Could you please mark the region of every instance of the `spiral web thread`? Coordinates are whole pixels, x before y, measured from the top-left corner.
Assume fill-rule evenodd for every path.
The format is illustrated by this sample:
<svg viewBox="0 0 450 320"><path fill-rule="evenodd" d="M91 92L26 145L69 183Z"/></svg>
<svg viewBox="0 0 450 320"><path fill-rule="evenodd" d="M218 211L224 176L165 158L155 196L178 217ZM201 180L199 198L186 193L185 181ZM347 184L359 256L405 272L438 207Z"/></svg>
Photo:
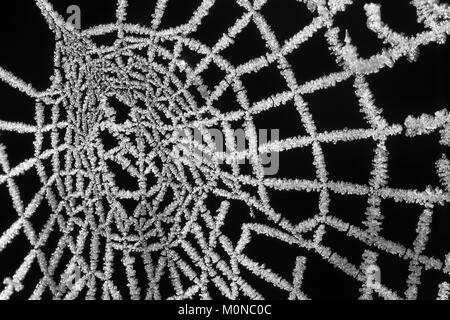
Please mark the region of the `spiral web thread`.
<svg viewBox="0 0 450 320"><path fill-rule="evenodd" d="M29 252L15 273L4 279L0 299L8 299L23 289L23 282L32 265L36 262L42 274L29 299L41 299L46 291L55 299L93 298L112 299L152 299L211 298L209 287L214 285L225 298L264 298L241 273L244 268L271 285L285 291L288 299L308 299L308 293L302 290L303 275L308 266L307 256L298 256L290 278L283 277L243 252L255 236L264 236L306 250L318 256L360 284L360 298L415 299L424 268L450 275L450 256L432 257L425 254L434 208L450 202L450 163L444 154L435 164L442 186L423 190L389 188L387 139L404 134L410 137L440 132L442 145L450 146L450 115L445 108L433 115L406 118L403 124L389 124L375 103L366 76L393 66L401 57L408 57L412 64L420 47L435 42L443 44L450 30L450 7L433 0L411 0L424 31L408 37L391 30L381 19L379 4L365 5L368 26L385 44L384 50L367 59L360 58L349 36L342 42L338 36L341 29L334 24L334 16L352 5L352 0L300 0L314 15L313 21L282 44L260 12L268 0L236 0L244 12L212 48L191 37L214 4L215 0L204 0L185 24L167 29L159 28L168 0L158 0L149 27L126 23L127 0L118 0L116 22L79 31L65 21L46 0L35 0L55 36L54 73L50 87L41 93L0 66L0 79L35 100L35 124L0 121L0 132L34 135L34 156L13 167L9 164L7 146L0 146L1 184L8 188L17 219L0 237L0 251L13 244L20 234L25 235L29 245ZM319 133L303 95L332 87L348 79L352 80L362 115L370 127L366 129L346 129ZM360 140L372 140L376 143L370 182L359 184L329 179L322 147L324 143L349 143ZM330 51L341 70L305 83L298 83L286 56L299 48L319 31L323 31ZM417 226L414 245L409 248L380 236L384 218L379 206L383 198L423 207ZM258 144L254 116L273 108L281 108L293 101L307 135ZM312 147L316 174L315 180L283 179L266 176L261 161L263 154ZM273 209L268 194L268 189L318 193L320 213L296 225ZM382 282L378 287L368 287L366 269L378 261L375 249L407 261L409 268L406 292L397 292ZM256 25L268 53L238 66L231 65L221 54L250 23ZM260 101L249 101L246 88L241 80L242 75L259 72L270 66L276 66L288 89ZM348 224L329 211L330 192L346 195L366 195L368 200L364 227ZM365 245L361 265L354 265L321 240L331 228ZM231 200L245 202L255 223L243 223L239 241L235 243L221 232L228 215L243 213L229 211ZM37 175L42 186L30 202L25 204L15 178L25 174ZM217 86L208 89L200 75L211 63L227 73ZM240 110L224 112L214 106L227 89L232 89ZM241 120L249 143L245 150L238 150L232 135L232 124ZM214 152L214 143L207 128L219 127L224 133L228 153ZM45 224L38 229L30 220L45 203L50 209ZM114 259L121 259L128 288L119 289ZM117 169L136 181L136 188L131 190L119 187ZM114 33L118 36L112 46L97 46L91 38ZM115 98L128 108L127 120L121 122L110 102ZM202 56L195 65L187 63L181 56L184 49ZM166 296L159 290L162 277L169 276L173 293ZM449 299L449 284L443 281L437 290L439 299ZM239 163L243 158L249 160L253 171L250 175L241 173ZM50 235L60 231L56 247L45 253ZM205 202L210 194L222 199L219 208L212 208ZM202 133L206 142L200 145L186 129L195 129ZM77 267L81 271L73 286L68 287L65 282ZM136 277L136 268L143 268L147 277L146 284ZM115 138L116 145L109 148L102 138L106 134ZM210 155L207 160L198 158L197 148ZM51 148L43 150L43 139L51 138ZM123 204L130 199L138 203L132 209ZM61 261L64 254L71 256L66 265ZM184 151L182 156L172 153L175 149ZM253 186L252 194L244 186ZM63 271L58 274L57 269L62 264Z"/></svg>

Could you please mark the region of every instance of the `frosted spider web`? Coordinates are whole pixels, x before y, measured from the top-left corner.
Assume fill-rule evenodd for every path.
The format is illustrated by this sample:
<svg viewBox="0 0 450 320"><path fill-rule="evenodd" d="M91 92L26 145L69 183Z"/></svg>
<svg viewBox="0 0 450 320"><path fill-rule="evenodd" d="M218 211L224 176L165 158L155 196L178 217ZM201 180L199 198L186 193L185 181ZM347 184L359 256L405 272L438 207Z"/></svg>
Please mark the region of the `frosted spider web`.
<svg viewBox="0 0 450 320"><path fill-rule="evenodd" d="M0 120L0 131L34 135L34 156L15 166L10 165L7 146L0 146L1 184L7 186L17 219L0 237L0 251L14 244L19 235L25 235L30 250L15 272L3 280L0 297L7 300L23 289L24 281L33 263L38 265L41 275L29 299L40 299L46 294L56 299L93 298L112 299L210 299L212 286L225 298L265 298L246 277L243 269L283 292L288 299L308 299L308 292L302 288L303 276L308 270L309 255L315 255L344 274L350 282L358 282L360 298L416 299L423 270L434 270L444 276L450 274L450 256L434 257L425 254L434 208L450 202L450 163L445 155L436 160L436 172L442 186L420 190L388 188L388 152L385 141L394 136L403 135L411 137L440 132L442 145L450 146L450 115L445 108L434 114L406 118L402 124L389 124L376 104L366 78L382 69L394 67L400 58L416 59L419 48L433 42L443 44L450 30L450 7L435 0L411 0L424 31L411 36L396 33L381 20L379 4L365 5L368 26L384 43L384 50L367 59L361 58L348 34L343 42L337 35L342 31L334 22L335 16L352 5L352 0L299 0L314 16L311 22L283 43L278 42L276 35L260 11L268 0L236 0L244 12L212 47L191 37L215 4L215 0L203 0L185 24L171 28L160 28L168 0L159 0L151 17L151 27L127 23L127 0L118 0L115 23L77 30L60 16L46 0L35 0L55 36L54 73L50 87L40 92L0 66L0 79L35 100L35 125ZM350 79L368 128L319 132L303 95L329 88ZM376 144L370 181L366 184L330 180L322 147L326 143L350 143L361 140L371 140ZM300 84L286 57L320 31L324 31L325 40L340 70ZM382 237L383 215L379 205L384 198L423 207L417 226L415 240L411 248ZM254 116L275 108L282 108L288 102L294 103L306 135L258 144ZM265 175L261 160L263 154L312 147L316 179L310 180L277 178ZM289 276L278 274L246 253L246 249L257 237L266 237L303 250L296 258ZM267 192L273 190L317 193L319 213L295 224L273 208ZM406 292L399 292L382 282L375 286L368 285L366 268L377 263L378 251L397 257L410 265ZM256 25L268 53L236 67L220 55L250 23ZM276 66L287 86L286 90L259 101L250 101L241 76L260 72L270 66ZM329 207L331 192L344 195L366 195L368 200L363 227L350 224L335 216ZM329 230L335 230L361 243L365 248L360 265L355 265L322 241ZM231 211L230 201L241 201L248 209L250 222L242 224L239 240L234 242L221 231L231 216L244 213ZM29 203L24 202L22 191L14 180L24 174L36 174L42 186ZM200 74L212 63L226 74L214 88L206 87ZM239 105L239 110L223 112L214 105L227 90L232 90ZM224 132L228 153L216 153L208 128L219 127ZM231 132L234 123L240 121L249 143L245 150L238 151ZM202 132L206 142L200 146L189 134L181 138L179 132L194 128ZM39 228L31 222L41 206L48 207L46 222ZM118 35L112 46L98 45L91 38L109 34ZM135 190L120 187L118 171L135 180ZM448 300L450 287L442 280L436 290L436 298ZM113 99L128 107L126 119L122 122L112 104ZM195 65L186 62L182 54L185 49L202 56ZM43 253L53 233L60 235L50 255ZM250 161L252 173L242 173L238 162L244 158ZM211 156L206 160L197 158L188 146L194 146ZM65 280L78 268L80 273L73 286L67 286ZM170 284L169 294L161 291L161 280L167 276ZM214 208L206 200L212 195L221 200ZM51 136L51 148L43 149L44 136ZM119 277L126 277L127 286L122 289L117 282ZM184 149L183 156L173 156L174 147ZM112 147L103 139L105 134L117 142ZM145 270L146 279L137 279L138 268ZM131 208L124 204L128 199L137 204ZM119 275L116 259L124 267ZM46 162L52 163L50 173L45 166ZM62 263L64 254L70 257ZM44 116L51 113L50 121Z"/></svg>

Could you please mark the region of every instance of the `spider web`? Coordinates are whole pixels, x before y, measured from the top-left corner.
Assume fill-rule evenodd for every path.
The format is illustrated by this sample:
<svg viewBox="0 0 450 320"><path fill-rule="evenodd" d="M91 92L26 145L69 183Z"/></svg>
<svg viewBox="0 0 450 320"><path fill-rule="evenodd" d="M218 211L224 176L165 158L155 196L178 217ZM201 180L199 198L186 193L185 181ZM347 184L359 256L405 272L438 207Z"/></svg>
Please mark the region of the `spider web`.
<svg viewBox="0 0 450 320"><path fill-rule="evenodd" d="M127 23L127 0L118 0L115 22L79 31L66 22L46 0L35 0L55 37L54 72L49 89L40 92L0 66L0 79L33 99L35 103L35 124L0 121L0 131L34 136L34 156L16 165L11 165L5 144L0 146L1 184L7 188L17 218L0 237L0 252L15 245L15 240L25 235L29 252L14 273L4 279L0 299L9 299L22 290L26 276L35 263L41 275L29 298L84 299L163 299L214 298L213 291L228 299L249 298L269 298L255 288L249 274L284 292L288 299L308 299L308 294L302 287L310 256L315 255L344 274L349 282L358 282L360 299L416 299L423 269L434 270L443 276L450 274L450 256L436 257L425 255L434 209L450 202L450 163L445 155L436 160L436 171L442 186L420 190L388 187L388 139L402 135L412 137L439 132L442 146L450 146L450 116L446 108L432 115L408 116L402 124L389 124L375 101L366 77L385 68L392 68L400 58L407 57L412 63L417 57L419 48L433 42L444 44L450 29L450 7L433 0L411 0L424 31L409 37L395 32L381 20L379 4L365 5L368 26L384 43L384 50L368 58L361 58L349 35L343 41L338 37L343 31L335 23L335 16L352 5L352 0L299 0L313 16L310 23L281 43L262 13L267 0L236 0L243 13L212 47L192 37L215 4L214 0L203 0L185 23L172 28L161 28L161 21L167 11L167 0L158 0L149 27ZM350 80L368 128L319 132L304 95L330 88ZM323 144L368 141L375 143L370 181L365 184L330 180ZM319 34L323 36L339 70L300 84L287 56ZM384 217L380 207L383 199L420 206L422 210L417 223L415 242L409 248L382 235ZM312 150L315 179L291 179L265 176L263 156L302 148ZM294 106L305 134L258 144L255 116L285 107L290 103ZM259 237L269 238L302 251L290 267L290 275L281 275L246 253L246 249ZM368 286L367 267L377 264L378 251L408 262L407 290L401 293L383 283L375 287ZM296 223L273 208L269 190L317 193L319 212ZM256 27L267 53L235 66L223 54L249 27ZM367 196L367 207L362 227L346 222L334 215L329 206L331 194ZM243 77L260 73L273 67L284 80L286 89L257 101L250 100ZM356 265L322 241L332 229L364 246L361 265ZM39 179L40 189L27 202L16 180L23 175L31 175ZM241 226L238 240L234 241L222 232L235 214L249 215ZM225 135L226 153L216 152L210 128L219 129ZM223 75L215 86L207 85L202 73L210 67L220 69ZM248 145L240 150L232 136L236 125L244 130ZM238 107L231 111L219 103L226 92L231 92ZM97 45L94 38L112 34L116 38L112 45ZM449 299L449 284L441 281L436 298ZM73 286L68 286L66 281L76 270L80 271ZM238 201L248 212L234 212L232 203ZM191 133L201 132L204 142L198 142ZM251 168L245 171L239 162L246 159ZM39 225L33 221L38 214L46 221ZM57 236L56 246L50 247L50 237ZM49 149L44 147L46 138L51 141ZM126 278L126 285L119 284L121 276ZM199 158L198 150L209 156ZM138 268L145 276L140 278Z"/></svg>

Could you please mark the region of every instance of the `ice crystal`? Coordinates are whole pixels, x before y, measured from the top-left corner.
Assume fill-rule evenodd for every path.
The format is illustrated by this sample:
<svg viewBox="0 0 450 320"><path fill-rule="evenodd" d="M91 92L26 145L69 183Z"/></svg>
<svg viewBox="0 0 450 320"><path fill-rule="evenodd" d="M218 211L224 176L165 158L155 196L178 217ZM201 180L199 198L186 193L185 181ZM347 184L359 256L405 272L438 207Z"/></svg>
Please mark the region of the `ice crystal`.
<svg viewBox="0 0 450 320"><path fill-rule="evenodd" d="M29 252L15 272L3 280L0 299L8 299L23 289L24 280L34 263L38 265L41 277L29 299L41 299L46 291L55 299L93 298L112 299L155 299L210 298L212 285L226 298L265 298L245 276L248 272L285 292L288 299L308 299L308 292L302 289L303 277L308 271L308 255L298 255L289 277L282 276L246 254L245 250L256 236L268 237L319 257L360 285L360 299L371 299L376 295L386 299L416 299L424 268L449 275L449 258L425 255L434 209L450 202L450 164L445 155L436 160L436 173L443 185L423 190L395 189L387 186L389 152L385 143L393 136L405 135L411 137L440 132L442 145L449 145L450 118L446 108L433 115L408 116L402 124L388 124L368 85L367 76L392 67L404 56L413 64L421 47L434 42L442 45L450 31L450 7L435 0L411 0L424 31L408 36L393 31L381 18L382 6L375 4L366 5L367 25L384 43L382 51L368 58L361 58L349 35L343 41L338 37L343 31L335 23L335 16L353 4L352 0L300 0L314 16L311 22L282 44L261 12L268 0L235 0L244 12L212 47L191 37L215 4L215 0L203 0L186 23L170 28L160 28L167 0L158 0L149 27L127 23L127 0L118 0L115 22L80 30L64 20L46 0L35 0L55 36L54 71L49 88L40 92L0 66L0 79L35 100L35 124L0 121L0 131L34 135L34 156L14 166L10 164L7 147L0 145L0 183L8 189L18 219L0 236L0 251L14 244L19 235L25 235L30 247ZM318 132L303 95L332 87L346 80L351 80L368 128ZM350 142L371 139L375 144L371 179L367 185L330 179L322 146L326 143ZM340 70L300 84L286 57L320 31L324 31L325 39ZM307 134L258 145L254 116L274 108L281 108L289 100L294 104ZM261 160L265 154L312 146L316 176L314 180L282 179L265 175ZM383 237L383 215L379 205L384 198L423 207L411 248ZM268 189L319 193L319 214L295 224L271 206ZM406 292L397 292L384 282L369 285L367 269L377 265L378 252L396 256L409 264ZM255 24L268 52L236 67L220 54L234 43L236 37L250 24ZM259 101L250 101L241 76L259 72L270 65L276 66L288 89ZM352 225L334 216L329 206L330 192L346 195L365 195L369 201L363 226ZM365 246L361 265L356 265L322 242L329 230L335 230ZM241 201L249 210L249 221L242 224L239 240L235 242L222 232L232 214L245 214L233 211L229 201ZM31 172L39 177L41 187L27 204L15 179ZM230 88L241 106L237 111L221 112L213 104ZM230 133L232 123L239 120L249 142L246 150L238 150ZM201 74L211 64L225 72L223 79L213 88L206 86ZM210 128L222 128L229 153L216 154ZM44 202L50 207L45 224L39 228L32 223L33 216ZM116 33L115 43L109 46L95 44L93 37ZM449 283L441 282L436 290L436 298L449 299ZM117 259L122 265L127 283L125 290L117 284ZM118 171L135 181L135 189L123 188ZM60 236L50 255L45 254L50 236L57 231ZM244 158L250 161L252 173L241 173L238 162ZM185 49L202 56L195 64L185 58ZM167 295L159 288L165 276L173 290ZM126 110L126 119L121 119L113 101L121 103ZM205 143L198 143L190 133L194 129L202 133ZM211 194L221 200L215 208L206 202ZM137 269L144 269L147 277L145 283L136 276ZM43 149L44 136L51 136L51 148ZM207 158L199 158L194 148L200 148ZM105 141L105 135L116 142L112 148ZM52 167L50 173L45 166L49 161ZM183 149L183 156L173 152ZM50 123L44 114L51 114Z"/></svg>

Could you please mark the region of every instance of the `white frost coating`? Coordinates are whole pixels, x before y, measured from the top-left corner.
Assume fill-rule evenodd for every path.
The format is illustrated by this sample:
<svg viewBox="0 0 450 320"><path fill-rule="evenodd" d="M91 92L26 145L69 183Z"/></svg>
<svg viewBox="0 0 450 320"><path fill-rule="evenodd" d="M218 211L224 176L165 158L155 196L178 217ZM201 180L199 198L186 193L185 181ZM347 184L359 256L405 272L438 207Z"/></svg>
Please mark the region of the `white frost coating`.
<svg viewBox="0 0 450 320"><path fill-rule="evenodd" d="M443 283L439 285L439 289L438 298L437 300L450 300L450 286L448 283L444 282Z"/></svg>
<svg viewBox="0 0 450 320"><path fill-rule="evenodd" d="M402 56L414 62L421 47L433 42L444 43L450 31L450 7L435 0L411 0L424 31L408 37L393 31L381 19L382 6L371 4L365 6L368 26L384 43L384 50L366 59L361 58L349 35L334 24L334 16L354 3L350 0L299 0L314 16L311 23L281 44L260 11L268 0L239 0L243 13L212 48L190 37L216 2L203 0L186 24L168 29L160 29L162 18L168 9L166 0L159 0L148 20L152 28L127 23L127 0L118 0L115 23L79 31L68 25L46 0L35 0L56 39L52 85L41 93L0 66L0 80L35 99L35 125L0 120L0 131L35 135L33 157L11 167L7 146L0 145L0 181L9 191L17 219L0 237L0 252L24 234L29 244L29 253L15 273L2 280L0 299L8 299L21 290L28 271L35 262L42 273L30 298L39 300L46 292L56 299L75 299L85 292L85 299L154 299L211 298L209 289L212 285L226 298L264 298L240 272L245 269L270 284L286 292L286 299L309 299L301 281L308 266L308 256L298 256L292 267L291 280L285 279L267 266L246 254L246 247L257 237L268 237L287 245L295 246L316 255L360 284L361 299L370 299L376 294L385 299L415 299L417 295L422 271L427 268L449 274L449 257L427 257L426 250L434 208L450 202L450 162L444 155L436 161L436 173L443 185L423 190L389 188L387 139L404 134L411 138L440 130L442 146L450 146L450 114L445 108L434 115L406 118L404 124L388 124L370 89L366 77L387 67L392 68ZM302 95L332 87L349 78L353 81L361 112L370 128L319 132ZM370 182L366 185L330 180L322 144L350 142L365 139L376 142ZM342 70L299 84L286 56L323 29L328 46ZM420 205L424 208L417 224L417 236L411 248L407 248L381 236L384 218L379 206L384 198ZM273 108L281 108L290 100L295 106L307 134L258 145L253 116ZM264 176L261 154L306 147L313 149L316 180L283 179ZM378 261L375 250L407 260L410 272L406 292L396 292L382 283L375 289L366 286L366 269ZM318 214L295 225L272 208L268 189L319 193ZM221 54L251 22L257 26L269 52L239 66L233 66ZM240 77L276 64L289 89L259 101L250 101ZM229 149L236 150L231 138L230 123L241 119L250 146L238 155L212 154L207 160L199 159L195 148L214 154L208 128L222 127ZM330 208L330 192L367 196L368 204L363 226L354 226L334 216ZM330 228L358 241L365 247L359 267L323 243ZM259 218L258 222L243 224L239 240L235 244L222 231L238 212L233 212L231 201L243 201L249 209L249 219ZM25 203L15 178L25 174L37 175L42 186L29 203ZM212 63L225 72L224 79L213 88L207 87L200 75ZM227 89L233 92L240 107L238 111L222 112L214 106ZM63 267L65 273L80 270L80 277L71 288L64 287L62 275L56 272L64 254L72 257ZM119 37L113 46L96 46L90 37L116 32ZM38 228L30 222L43 204L48 204L46 223ZM181 139L177 134L195 129L205 136L206 145L199 144L190 133ZM251 161L252 175L241 174L238 162L242 156ZM449 284L444 282L439 287L438 299L449 299ZM169 296L163 294L160 285L165 276L174 288ZM195 63L185 60L183 53L186 49L202 57ZM134 181L134 188L123 187L120 181L124 175ZM49 237L58 236L56 248L47 248ZM43 150L44 134L51 139L51 149ZM206 202L213 195L221 200L214 208ZM136 276L138 268L145 271L145 282ZM127 280L127 288L119 288L118 277ZM184 156L174 156L173 149L183 149ZM103 140L106 134L113 142L111 146ZM224 158L228 171L218 164ZM339 40L339 34L346 34L344 41ZM121 102L118 109L113 100Z"/></svg>

